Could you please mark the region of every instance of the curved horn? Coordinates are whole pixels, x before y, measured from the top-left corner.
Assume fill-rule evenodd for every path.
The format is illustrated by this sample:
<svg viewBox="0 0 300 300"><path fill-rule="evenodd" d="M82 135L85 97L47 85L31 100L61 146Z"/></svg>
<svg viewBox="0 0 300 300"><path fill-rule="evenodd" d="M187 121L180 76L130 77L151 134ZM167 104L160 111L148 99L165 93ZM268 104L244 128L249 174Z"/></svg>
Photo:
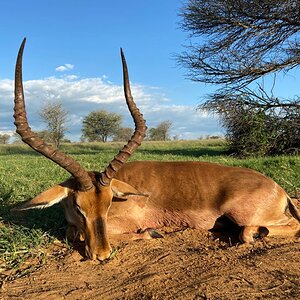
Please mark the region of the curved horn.
<svg viewBox="0 0 300 300"><path fill-rule="evenodd" d="M101 174L101 180L100 184L104 185L108 185L117 172L133 153L141 144L145 136L145 133L147 129L143 116L140 112L135 103L131 94L127 65L123 51L121 50L121 54L123 70L123 77L124 91L127 105L135 124L135 130L131 138L125 146L124 146Z"/></svg>
<svg viewBox="0 0 300 300"><path fill-rule="evenodd" d="M17 59L15 71L15 98L14 115L16 128L16 132L21 136L23 142L27 144L36 151L42 154L56 163L70 173L79 183L79 188L82 192L90 189L94 186L88 173L80 164L70 157L48 145L33 132L32 131L28 124L24 100L24 95L22 79L22 57L26 39L25 37L20 47Z"/></svg>

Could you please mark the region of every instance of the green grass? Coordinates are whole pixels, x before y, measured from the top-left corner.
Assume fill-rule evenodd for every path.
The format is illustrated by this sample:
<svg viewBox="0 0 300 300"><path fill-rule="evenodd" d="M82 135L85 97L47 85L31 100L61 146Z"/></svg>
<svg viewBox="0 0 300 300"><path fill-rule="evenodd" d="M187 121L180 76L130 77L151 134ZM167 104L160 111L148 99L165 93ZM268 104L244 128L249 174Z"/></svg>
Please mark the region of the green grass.
<svg viewBox="0 0 300 300"><path fill-rule="evenodd" d="M54 239L46 233L39 229L30 228L30 229L23 226L3 224L0 223L0 251L1 255L0 264L0 272L8 269L12 269L17 270L19 266L29 259L34 259L42 262L45 257L44 248ZM20 270L18 276L22 275Z"/></svg>
<svg viewBox="0 0 300 300"><path fill-rule="evenodd" d="M50 244L54 237L63 239L66 225L63 214L59 206L55 206L45 210L35 210L19 213L10 213L11 208L19 205L23 202L33 198L39 193L55 184L60 182L69 177L68 173L47 159L36 153L25 145L0 145L0 280L2 270L18 269L26 259L33 257L43 257L44 249ZM258 158L238 159L228 156L226 144L221 140L204 140L199 141L149 142L144 142L141 148L133 155L132 160L166 160L171 161L182 160L215 162L230 165L246 167L255 169L271 177L287 190L294 197L300 188L300 156L285 156ZM124 144L122 143L95 143L87 144L64 144L62 150L75 158L88 170L102 170Z"/></svg>

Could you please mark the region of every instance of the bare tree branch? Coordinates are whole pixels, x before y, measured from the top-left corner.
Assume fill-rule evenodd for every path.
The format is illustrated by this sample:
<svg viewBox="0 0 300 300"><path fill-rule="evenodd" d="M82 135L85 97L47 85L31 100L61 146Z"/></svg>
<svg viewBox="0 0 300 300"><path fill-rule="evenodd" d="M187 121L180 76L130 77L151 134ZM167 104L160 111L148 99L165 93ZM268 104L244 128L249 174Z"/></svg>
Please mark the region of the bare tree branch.
<svg viewBox="0 0 300 300"><path fill-rule="evenodd" d="M189 0L179 15L182 17L181 28L190 33L190 44L182 54L178 56L179 63L188 69L188 77L195 81L219 84L230 84L244 86L267 74L294 68L300 64L299 38L300 22L300 1L276 0L278 1L264 0L247 1L243 0L207 0Z"/></svg>

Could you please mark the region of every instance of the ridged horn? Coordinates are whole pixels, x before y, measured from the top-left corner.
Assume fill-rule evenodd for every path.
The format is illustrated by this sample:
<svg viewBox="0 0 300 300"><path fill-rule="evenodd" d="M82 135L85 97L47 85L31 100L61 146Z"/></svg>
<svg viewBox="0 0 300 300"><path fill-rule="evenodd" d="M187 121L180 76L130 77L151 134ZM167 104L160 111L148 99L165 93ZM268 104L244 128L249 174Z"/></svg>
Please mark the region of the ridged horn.
<svg viewBox="0 0 300 300"><path fill-rule="evenodd" d="M143 116L140 112L135 103L132 96L130 86L129 79L128 70L125 57L123 52L121 48L121 54L123 70L123 78L124 92L126 100L127 105L135 124L135 130L131 138L128 142L119 152L109 164L101 174L100 184L105 186L109 185L110 182L117 172L133 153L141 144L145 136L145 133L147 129Z"/></svg>
<svg viewBox="0 0 300 300"><path fill-rule="evenodd" d="M22 78L22 58L26 39L25 37L20 47L16 63L15 74L15 96L14 100L15 104L14 109L14 115L16 128L16 132L21 136L23 142L27 144L36 151L40 153L54 162L67 171L78 181L79 185L79 190L86 191L92 188L93 184L91 179L87 171L77 162L72 158L59 151L48 145L33 132L29 126L27 119L24 98L24 94Z"/></svg>

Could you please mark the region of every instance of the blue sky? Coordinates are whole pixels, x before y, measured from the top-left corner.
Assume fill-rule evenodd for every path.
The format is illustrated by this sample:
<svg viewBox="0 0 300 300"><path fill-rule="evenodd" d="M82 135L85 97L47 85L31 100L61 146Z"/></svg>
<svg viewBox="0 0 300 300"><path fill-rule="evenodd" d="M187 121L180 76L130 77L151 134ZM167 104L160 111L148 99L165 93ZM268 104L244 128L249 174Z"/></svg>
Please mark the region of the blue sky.
<svg viewBox="0 0 300 300"><path fill-rule="evenodd" d="M0 3L0 89L0 132L12 132L14 129L12 117L13 85L14 67L17 51L24 36L28 37L23 60L23 75L28 115L33 129L40 130L45 127L38 116L38 108L51 101L61 101L69 112L70 118L68 136L74 140L79 139L82 118L92 110L103 109L122 114L125 126L133 126L125 106L122 88L122 75L119 48L123 47L127 60L134 98L144 114L150 128L166 120L171 120L173 124L171 135L186 139L194 139L202 136L219 134L223 132L216 119L202 112L196 111L196 107L206 94L212 91L214 87L192 82L185 78L185 70L177 66L174 56L184 50L183 45L187 43L187 34L180 29L178 13L184 1L166 0L113 0L107 1L85 0L51 0L46 1L30 0L5 0ZM295 77L292 73L293 82L288 88L285 84L283 89L293 93L297 85Z"/></svg>

